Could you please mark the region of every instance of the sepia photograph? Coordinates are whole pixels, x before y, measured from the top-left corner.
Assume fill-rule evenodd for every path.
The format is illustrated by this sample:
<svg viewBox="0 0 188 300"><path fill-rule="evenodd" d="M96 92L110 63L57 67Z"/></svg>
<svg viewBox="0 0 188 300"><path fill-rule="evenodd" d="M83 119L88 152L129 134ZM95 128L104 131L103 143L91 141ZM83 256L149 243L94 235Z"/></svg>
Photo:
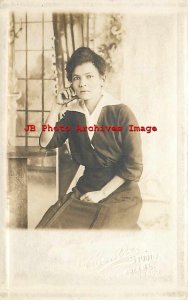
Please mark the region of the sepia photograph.
<svg viewBox="0 0 188 300"><path fill-rule="evenodd" d="M171 118L175 111L176 104L170 94L166 96L166 105L170 104L168 116L162 117L166 112L166 107L159 105L167 86L174 80L171 68L175 51L168 52L171 40L165 40L166 36L160 37L161 17L151 23L156 32L151 40L152 30L146 23L151 17L146 16L144 21L139 17L130 18L121 14L76 14L52 13L44 14L12 12L10 16L9 67L9 81L8 146L9 168L8 181L10 186L8 207L9 211L8 226L22 228L57 228L114 229L168 228L175 191L173 185L175 181L175 166L171 164L175 150L176 135L170 135L175 129L175 117ZM157 93L149 95L152 83L148 84L148 75L158 89ZM159 37L163 47L161 55L168 60L164 64L160 64L161 58L158 54L160 50ZM135 80L139 84L137 94L130 95L131 90L134 86ZM164 20L166 34L172 20ZM144 27L141 33L135 29L140 21ZM157 141L161 144L160 150L163 155L155 152ZM172 25L171 31L172 39L176 29ZM150 43L146 44L143 42L150 37ZM164 125L169 117L168 128ZM129 84L130 76L134 82ZM158 69L153 65L159 63ZM161 78L156 77L160 72ZM136 59L140 60L137 66ZM140 193L139 180L141 185Z"/></svg>
<svg viewBox="0 0 188 300"><path fill-rule="evenodd" d="M3 58L0 67L2 77L1 88L2 133L1 137L3 170L2 187L2 245L0 251L3 260L1 269L3 277L0 299L91 299L180 299L184 300L188 296L187 239L187 168L186 164L187 134L187 31L187 4L171 1L151 1L124 2L107 0L97 3L81 0L77 1L35 2L17 1L1 1L1 40L0 49Z"/></svg>

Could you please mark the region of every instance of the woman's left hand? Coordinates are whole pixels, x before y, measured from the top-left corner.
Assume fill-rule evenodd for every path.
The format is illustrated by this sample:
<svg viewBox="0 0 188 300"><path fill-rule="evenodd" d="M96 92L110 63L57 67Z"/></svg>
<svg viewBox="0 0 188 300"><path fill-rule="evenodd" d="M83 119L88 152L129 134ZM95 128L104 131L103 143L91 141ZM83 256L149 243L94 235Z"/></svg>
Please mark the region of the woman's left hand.
<svg viewBox="0 0 188 300"><path fill-rule="evenodd" d="M91 191L93 192L89 192L81 196L80 199L82 201L89 202L98 203L98 202L106 197L104 193L101 191Z"/></svg>

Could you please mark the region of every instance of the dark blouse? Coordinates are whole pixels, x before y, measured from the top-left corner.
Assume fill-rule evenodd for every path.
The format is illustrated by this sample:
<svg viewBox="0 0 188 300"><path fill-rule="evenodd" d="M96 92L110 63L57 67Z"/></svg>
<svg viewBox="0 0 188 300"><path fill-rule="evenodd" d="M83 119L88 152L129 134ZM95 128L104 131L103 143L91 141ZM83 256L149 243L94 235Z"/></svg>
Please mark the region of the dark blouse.
<svg viewBox="0 0 188 300"><path fill-rule="evenodd" d="M73 111L67 110L61 120L55 124L58 126L70 126L70 131L55 131L53 137L45 149L52 149L62 146L66 139L68 139L72 157L73 160L79 164L85 166L85 170L83 176L78 181L76 186L81 193L85 193L89 191L99 190L116 175L121 177L126 180L133 181L138 181L141 175L143 167L142 162L141 140L139 131L129 131L129 124L138 125L136 118L130 109L125 104L116 104L114 105L106 105L101 110L97 123L92 125L103 126L109 126L122 127L122 131L95 131L91 141L87 131L80 132L76 129L78 125L83 126L87 126L86 121L86 117L84 113L77 111Z"/></svg>

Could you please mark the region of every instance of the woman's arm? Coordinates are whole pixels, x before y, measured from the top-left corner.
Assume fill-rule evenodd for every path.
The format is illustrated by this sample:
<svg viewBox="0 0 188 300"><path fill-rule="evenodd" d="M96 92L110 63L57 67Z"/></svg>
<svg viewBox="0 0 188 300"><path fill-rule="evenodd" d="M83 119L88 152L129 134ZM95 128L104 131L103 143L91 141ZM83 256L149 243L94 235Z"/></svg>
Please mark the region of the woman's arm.
<svg viewBox="0 0 188 300"><path fill-rule="evenodd" d="M62 105L61 105L56 102L52 104L51 110L45 122L45 124L49 124L50 126L54 127L56 123L58 120L58 116L62 108ZM41 146L45 148L48 145L54 134L54 131L42 131L41 135L40 136L39 142Z"/></svg>
<svg viewBox="0 0 188 300"><path fill-rule="evenodd" d="M101 190L97 191L95 191L89 192L83 195L80 199L80 200L97 203L103 199L107 197L112 193L125 182L125 179L122 178L118 176L114 176Z"/></svg>
<svg viewBox="0 0 188 300"><path fill-rule="evenodd" d="M68 103L67 104L71 101L77 98L76 93L72 90L72 86L68 88L64 89L61 93L59 92L53 103L49 114L45 122L45 125L49 125L54 128L54 126L59 125L63 122L64 125L69 125L65 123L69 122L68 121L68 117L64 115L64 116L58 123L58 116L60 112L66 111L66 108L65 103ZM62 146L67 137L67 132L62 132L47 130L43 131L42 132L39 139L39 143L42 148L46 148L51 149Z"/></svg>
<svg viewBox="0 0 188 300"><path fill-rule="evenodd" d="M118 188L125 182L125 179L122 178L116 175L101 189L101 193L104 195L104 199L105 198L115 191Z"/></svg>

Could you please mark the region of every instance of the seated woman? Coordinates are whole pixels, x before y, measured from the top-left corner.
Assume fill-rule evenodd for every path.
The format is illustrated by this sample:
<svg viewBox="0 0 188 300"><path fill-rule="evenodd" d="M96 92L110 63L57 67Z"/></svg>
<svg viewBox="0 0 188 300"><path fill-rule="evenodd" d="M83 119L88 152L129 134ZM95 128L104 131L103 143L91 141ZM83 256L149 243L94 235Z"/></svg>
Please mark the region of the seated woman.
<svg viewBox="0 0 188 300"><path fill-rule="evenodd" d="M58 95L56 103L53 104L51 111L46 121L52 127L56 126L60 130L52 131L42 131L40 138L40 144L42 148L50 149L61 147L68 138L72 159L80 165L86 166L82 177L81 176L72 191L60 199L47 211L36 228L44 228L115 229L131 229L136 227L137 222L142 203L139 187L137 183L141 175L143 167L142 162L141 141L139 132L129 132L129 124L138 125L135 117L131 110L124 104L114 98L103 89L105 78L105 73L106 67L104 59L89 48L85 47L81 47L74 52L68 62L66 67L67 77L71 84L70 88L64 91L63 97L68 99L76 99L67 104L63 118L58 122L58 115L62 109L62 94Z"/></svg>

